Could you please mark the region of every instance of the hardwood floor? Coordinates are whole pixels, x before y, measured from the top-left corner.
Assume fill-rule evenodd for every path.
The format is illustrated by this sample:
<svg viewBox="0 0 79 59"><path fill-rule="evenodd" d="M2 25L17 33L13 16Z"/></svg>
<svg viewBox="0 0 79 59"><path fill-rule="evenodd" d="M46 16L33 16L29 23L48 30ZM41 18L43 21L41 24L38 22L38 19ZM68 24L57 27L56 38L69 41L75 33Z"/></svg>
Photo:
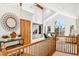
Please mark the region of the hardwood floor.
<svg viewBox="0 0 79 59"><path fill-rule="evenodd" d="M52 56L77 56L75 55L69 54L56 51Z"/></svg>

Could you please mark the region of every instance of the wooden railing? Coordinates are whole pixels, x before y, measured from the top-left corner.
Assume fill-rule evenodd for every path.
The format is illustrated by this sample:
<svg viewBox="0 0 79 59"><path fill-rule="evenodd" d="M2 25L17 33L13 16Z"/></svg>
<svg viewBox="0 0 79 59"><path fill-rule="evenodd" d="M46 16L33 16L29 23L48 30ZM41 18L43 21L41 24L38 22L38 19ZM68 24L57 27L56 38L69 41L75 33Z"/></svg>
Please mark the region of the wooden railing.
<svg viewBox="0 0 79 59"><path fill-rule="evenodd" d="M79 35L77 35L77 54L79 57Z"/></svg>
<svg viewBox="0 0 79 59"><path fill-rule="evenodd" d="M57 42L56 41L57 50L63 52L71 54L73 54L77 55L77 48L78 50L77 45L77 40L78 40L76 36L60 36Z"/></svg>
<svg viewBox="0 0 79 59"><path fill-rule="evenodd" d="M26 45L22 45L22 46L11 49L7 50L6 48L1 51L0 54L0 55L5 56L46 56L47 54L47 56L51 55L55 52L56 48L56 38L54 37L52 38L48 38L45 40L40 41L35 43Z"/></svg>

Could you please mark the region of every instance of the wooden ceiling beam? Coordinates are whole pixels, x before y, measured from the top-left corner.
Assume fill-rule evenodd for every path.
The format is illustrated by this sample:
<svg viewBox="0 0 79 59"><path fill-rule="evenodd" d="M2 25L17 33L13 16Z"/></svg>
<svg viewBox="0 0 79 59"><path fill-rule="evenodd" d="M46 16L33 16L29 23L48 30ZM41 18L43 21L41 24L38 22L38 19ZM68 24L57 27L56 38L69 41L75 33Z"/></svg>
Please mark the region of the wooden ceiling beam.
<svg viewBox="0 0 79 59"><path fill-rule="evenodd" d="M39 5L41 4L35 3L34 5L43 10L44 9L43 6Z"/></svg>

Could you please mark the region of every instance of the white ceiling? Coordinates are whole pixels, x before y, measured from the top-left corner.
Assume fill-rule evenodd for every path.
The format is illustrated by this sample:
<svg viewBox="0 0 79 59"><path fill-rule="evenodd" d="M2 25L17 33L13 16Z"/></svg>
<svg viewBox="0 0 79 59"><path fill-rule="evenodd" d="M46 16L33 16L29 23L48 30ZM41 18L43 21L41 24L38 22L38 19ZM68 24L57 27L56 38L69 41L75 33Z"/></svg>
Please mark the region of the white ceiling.
<svg viewBox="0 0 79 59"><path fill-rule="evenodd" d="M45 15L45 19L46 19L51 16L55 14L56 13L63 14L61 15L68 16L74 18L76 18L79 14L79 10L78 12L79 8L79 3L42 3L44 4L41 3L42 6L46 9L46 8L50 10L50 12L49 13L45 13L44 17ZM33 13L33 2L32 4L30 3L24 3L23 5L23 9L24 9ZM46 11L45 10L45 12L46 12Z"/></svg>
<svg viewBox="0 0 79 59"><path fill-rule="evenodd" d="M46 8L44 8L43 11L43 16L44 14L43 19L45 20L49 18L50 16L55 14L56 12L50 9Z"/></svg>
<svg viewBox="0 0 79 59"><path fill-rule="evenodd" d="M31 12L33 14L37 14L38 13L41 17L40 12L41 14L43 10L43 16L44 14L43 19L47 20L45 19L49 18L52 14L53 16L56 12L50 9L46 8L45 8L42 10L37 7L37 9L35 5L34 7L34 4L30 3L23 3L22 8L27 11ZM38 11L38 12L37 13L37 11Z"/></svg>
<svg viewBox="0 0 79 59"><path fill-rule="evenodd" d="M55 11L67 16L75 17L79 14L78 9L79 11L79 4L77 3L47 3L45 4L44 5L44 6Z"/></svg>

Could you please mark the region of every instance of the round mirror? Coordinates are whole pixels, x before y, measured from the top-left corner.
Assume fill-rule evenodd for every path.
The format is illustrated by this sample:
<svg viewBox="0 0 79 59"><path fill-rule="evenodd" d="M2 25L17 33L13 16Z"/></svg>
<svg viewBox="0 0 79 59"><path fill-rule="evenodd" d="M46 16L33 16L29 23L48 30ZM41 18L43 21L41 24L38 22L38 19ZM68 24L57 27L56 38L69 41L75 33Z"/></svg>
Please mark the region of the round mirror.
<svg viewBox="0 0 79 59"><path fill-rule="evenodd" d="M17 18L16 14L12 13L7 13L3 14L3 16L1 18L1 22L0 22L2 27L4 28L2 29L9 31L13 31L17 29L18 27L18 16Z"/></svg>
<svg viewBox="0 0 79 59"><path fill-rule="evenodd" d="M16 26L16 22L15 19L11 18L8 18L6 24L7 22L8 27L12 28Z"/></svg>

